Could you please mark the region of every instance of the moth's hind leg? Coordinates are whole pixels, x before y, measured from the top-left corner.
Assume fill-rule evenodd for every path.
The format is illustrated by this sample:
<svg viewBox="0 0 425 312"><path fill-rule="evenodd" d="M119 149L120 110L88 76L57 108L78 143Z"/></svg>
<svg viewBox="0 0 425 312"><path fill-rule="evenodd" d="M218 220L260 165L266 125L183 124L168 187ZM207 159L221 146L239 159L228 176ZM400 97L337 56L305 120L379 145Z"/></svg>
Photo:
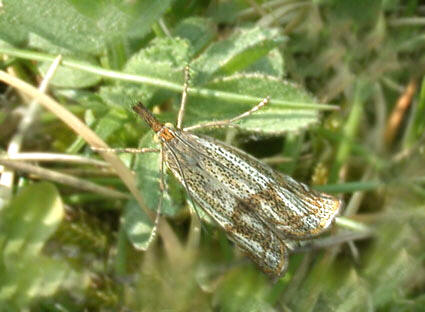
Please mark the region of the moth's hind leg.
<svg viewBox="0 0 425 312"><path fill-rule="evenodd" d="M249 110L233 118L225 120L216 121L195 125L188 127L184 128L185 131L189 131L202 128L215 127L219 127L230 126L237 121L246 117L252 114L257 111L261 108L269 103L270 99L270 97L266 97L259 103L255 106Z"/></svg>
<svg viewBox="0 0 425 312"><path fill-rule="evenodd" d="M149 246L155 238L158 230L158 227L160 219L163 201L164 196L164 192L166 191L164 175L164 154L162 150L161 151L160 173L160 180L159 185L160 191L160 195L158 203L156 212L156 216L154 222L150 236L147 242L147 246Z"/></svg>

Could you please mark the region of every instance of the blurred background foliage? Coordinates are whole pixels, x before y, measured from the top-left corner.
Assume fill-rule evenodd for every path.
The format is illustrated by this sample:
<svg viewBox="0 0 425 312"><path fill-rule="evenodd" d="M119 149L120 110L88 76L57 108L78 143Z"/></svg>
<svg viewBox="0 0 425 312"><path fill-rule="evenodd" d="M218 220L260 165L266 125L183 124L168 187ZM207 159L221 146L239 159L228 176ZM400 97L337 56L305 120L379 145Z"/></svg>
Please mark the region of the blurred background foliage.
<svg viewBox="0 0 425 312"><path fill-rule="evenodd" d="M129 106L140 99L163 121L174 122L177 113L185 64L191 64L191 86L185 124L229 118L249 109L259 97L271 96L272 104L238 124L238 129L208 131L212 135L235 145L270 163L274 168L344 199L343 215L361 223L374 231L369 238L293 254L287 274L273 284L227 240L224 232L199 211L203 223L201 231L182 187L168 174L162 212L169 231L159 228L160 238L150 241L152 222L129 195L123 183L105 163L91 161L99 156L53 114L40 108L23 93L4 84L0 86L0 147L3 152L45 152L15 161L1 154L0 205L0 311L425 311L425 226L425 153L424 138L425 122L424 47L425 4L418 0L270 0L134 1L114 0L0 0L0 67L10 74L37 86L46 74L54 58L60 54L64 60L49 83L49 94L81 119L112 147L156 147L152 132L130 112ZM160 195L158 154L120 154L121 159L135 171L140 193L149 207L155 211ZM64 153L84 157L77 161L66 160ZM334 230L327 238L338 237L339 230ZM321 103L333 104L339 111Z"/></svg>

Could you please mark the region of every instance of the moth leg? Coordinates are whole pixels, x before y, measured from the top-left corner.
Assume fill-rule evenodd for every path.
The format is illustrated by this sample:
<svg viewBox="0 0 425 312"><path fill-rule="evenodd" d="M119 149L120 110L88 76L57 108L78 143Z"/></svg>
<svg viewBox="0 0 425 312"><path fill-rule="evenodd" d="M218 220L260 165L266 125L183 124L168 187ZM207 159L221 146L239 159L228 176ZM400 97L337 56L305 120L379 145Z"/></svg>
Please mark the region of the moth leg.
<svg viewBox="0 0 425 312"><path fill-rule="evenodd" d="M156 153L161 151L157 148L109 148L95 147L91 146L90 148L94 151L98 152L117 153L130 153L134 154L143 153L155 152Z"/></svg>
<svg viewBox="0 0 425 312"><path fill-rule="evenodd" d="M163 199L165 190L164 171L164 165L163 167L164 162L164 158L162 150L161 151L160 172L160 181L159 186L161 194L159 198L158 204L156 212L156 215L152 229L152 230L147 242L147 246L151 246L150 245L155 238L157 234L159 222L161 214Z"/></svg>
<svg viewBox="0 0 425 312"><path fill-rule="evenodd" d="M190 77L190 69L189 65L186 65L184 69L184 79L183 90L181 100L180 108L178 113L177 124L177 129L181 129L184 116L186 102L187 102L188 89L189 85Z"/></svg>
<svg viewBox="0 0 425 312"><path fill-rule="evenodd" d="M264 106L269 103L270 99L270 97L266 97L259 103L255 106L249 110L233 118L225 120L215 121L191 126L183 129L185 131L190 131L196 129L211 127L215 127L232 126L232 124L252 114L257 111Z"/></svg>
<svg viewBox="0 0 425 312"><path fill-rule="evenodd" d="M203 230L207 231L206 230L202 224L200 216L196 207L192 205L189 205L190 217L191 215L190 221L190 225L188 237L186 245L189 249L194 249L199 247L200 239L202 231Z"/></svg>
<svg viewBox="0 0 425 312"><path fill-rule="evenodd" d="M191 223L191 228L197 224L201 224L201 228L202 230L207 229L202 226L201 218L196 207L195 201L193 197L193 195L189 187L183 170L177 156L176 155L172 150L170 150L170 154L172 159L174 160L176 166L176 170L180 173L178 174L181 178L181 183L186 190L187 192L188 198L191 204L191 206L190 210L191 216L196 215L196 220L192 222ZM170 163L170 159L169 162L167 163ZM169 168L171 169L170 165Z"/></svg>

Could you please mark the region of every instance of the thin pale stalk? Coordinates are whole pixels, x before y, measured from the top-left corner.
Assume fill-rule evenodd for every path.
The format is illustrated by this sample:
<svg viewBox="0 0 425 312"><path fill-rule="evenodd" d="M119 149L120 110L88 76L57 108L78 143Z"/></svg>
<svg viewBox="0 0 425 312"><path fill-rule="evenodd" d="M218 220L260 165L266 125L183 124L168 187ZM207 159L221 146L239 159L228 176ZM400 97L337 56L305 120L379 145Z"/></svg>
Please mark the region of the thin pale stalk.
<svg viewBox="0 0 425 312"><path fill-rule="evenodd" d="M77 69L109 78L143 84L166 89L181 93L183 90L183 86L178 84L161 79L145 76L128 74L111 70L104 69L100 67L87 63L72 59L64 58L61 65L71 68ZM219 101L240 103L253 105L260 102L262 98L239 94L208 89L196 88L188 88L188 93L197 96L216 99ZM339 110L338 106L300 102L296 102L274 99L272 104L283 108L306 109L329 110ZM0 53L31 60L46 61L52 60L55 58L47 54L12 48L0 47Z"/></svg>

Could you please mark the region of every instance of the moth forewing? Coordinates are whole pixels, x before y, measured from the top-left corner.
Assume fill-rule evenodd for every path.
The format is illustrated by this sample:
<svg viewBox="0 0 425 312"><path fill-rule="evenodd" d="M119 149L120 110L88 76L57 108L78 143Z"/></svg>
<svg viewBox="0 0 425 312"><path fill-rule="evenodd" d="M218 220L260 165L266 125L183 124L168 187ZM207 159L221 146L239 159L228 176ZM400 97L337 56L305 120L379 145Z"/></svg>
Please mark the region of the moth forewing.
<svg viewBox="0 0 425 312"><path fill-rule="evenodd" d="M316 191L286 175L274 171L270 176L271 182L262 190L248 199L252 202L256 201L261 204L253 207L260 207L256 211L257 215L274 228L281 237L299 239L308 239L323 233L331 224L333 220L340 210L341 204L340 200L328 194Z"/></svg>
<svg viewBox="0 0 425 312"><path fill-rule="evenodd" d="M303 239L307 239L319 235L329 228L333 221L340 211L342 205L342 201L335 197L325 193L316 191L286 175L284 175L278 172L274 172L273 177L277 182L273 188L273 192L278 196L280 200L284 201L289 206L279 205L274 206L276 211L281 217L280 221L263 216L275 225L277 230L283 232L290 238ZM286 221L290 219L290 224Z"/></svg>
<svg viewBox="0 0 425 312"><path fill-rule="evenodd" d="M266 273L274 277L279 276L287 269L287 247L280 237L264 222L256 214L251 203L245 201L222 182L223 177L216 173L221 171L226 176L226 168L222 168L219 163L200 152L201 148L194 148L192 144L203 144L202 139L189 133L173 129L172 134L176 137L163 146L167 166L186 188L189 196L225 230L229 238L238 246ZM227 179L231 179L231 176L227 175ZM212 153L211 157L217 156Z"/></svg>
<svg viewBox="0 0 425 312"><path fill-rule="evenodd" d="M177 141L185 142L185 149L189 152L197 153L204 170L214 175L216 180L229 190L233 195L250 204L255 213L281 237L288 237L300 239L306 239L318 235L327 229L339 211L341 204L340 200L330 195L313 190L304 184L296 181L290 177L277 172L257 159L234 147L208 137L200 137L184 131L177 131L175 134Z"/></svg>

